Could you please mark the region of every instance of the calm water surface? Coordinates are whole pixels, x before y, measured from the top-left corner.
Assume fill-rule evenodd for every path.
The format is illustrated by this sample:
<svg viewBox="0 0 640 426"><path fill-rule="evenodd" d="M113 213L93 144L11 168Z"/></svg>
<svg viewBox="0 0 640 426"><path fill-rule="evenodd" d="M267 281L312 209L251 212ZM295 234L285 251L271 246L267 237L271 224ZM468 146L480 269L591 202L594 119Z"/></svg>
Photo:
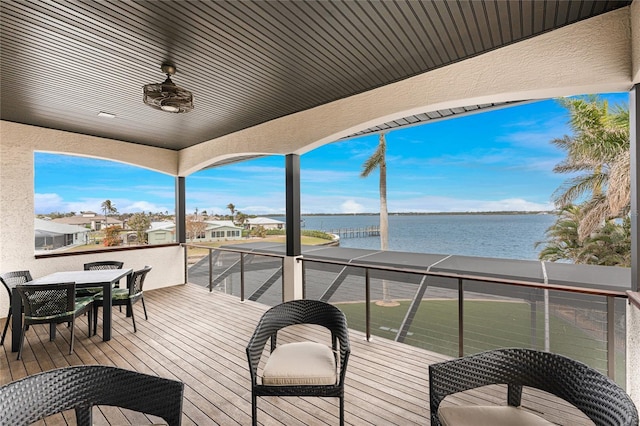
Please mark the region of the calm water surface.
<svg viewBox="0 0 640 426"><path fill-rule="evenodd" d="M389 249L396 251L462 255L531 260L536 260L539 250L534 247L536 241L543 241L546 229L553 224L556 216L552 214L520 214L510 215L389 215ZM355 228L379 225L379 216L347 215L330 216L304 216L304 229L331 230L341 228ZM380 237L361 237L359 238L342 238L340 247L371 249L380 249ZM276 219L284 221L283 217Z"/></svg>

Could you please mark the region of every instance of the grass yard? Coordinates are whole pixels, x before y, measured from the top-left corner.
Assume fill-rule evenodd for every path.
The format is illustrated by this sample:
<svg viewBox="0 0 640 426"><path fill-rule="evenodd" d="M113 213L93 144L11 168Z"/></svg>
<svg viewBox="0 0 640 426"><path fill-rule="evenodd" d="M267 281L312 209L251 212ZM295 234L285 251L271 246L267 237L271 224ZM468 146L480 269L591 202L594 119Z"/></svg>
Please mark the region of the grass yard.
<svg viewBox="0 0 640 426"><path fill-rule="evenodd" d="M500 347L525 347L544 349L544 310L539 306L536 316L536 327L535 346L532 341L531 312L529 303L519 302L487 300L466 300L464 307L464 350L466 355ZM405 339L405 343L451 356L458 356L458 313L457 300L430 300L423 300ZM606 358L606 342L596 338L587 332L552 314L550 318L550 350L581 361L605 373L607 369ZM399 305L393 307L381 306L371 303L371 334L394 340L403 321L409 307L409 301L401 301ZM350 328L365 331L365 303L339 303L335 304L345 313ZM616 376L624 379L624 353L616 353Z"/></svg>

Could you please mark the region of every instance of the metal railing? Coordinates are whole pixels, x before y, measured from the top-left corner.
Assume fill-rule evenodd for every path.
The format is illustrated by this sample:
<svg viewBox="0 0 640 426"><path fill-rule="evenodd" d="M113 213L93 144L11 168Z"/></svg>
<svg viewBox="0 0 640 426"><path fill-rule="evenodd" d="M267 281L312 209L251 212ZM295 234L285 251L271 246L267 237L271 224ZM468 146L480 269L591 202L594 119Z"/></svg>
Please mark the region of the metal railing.
<svg viewBox="0 0 640 426"><path fill-rule="evenodd" d="M554 351L581 360L607 374L624 386L625 368L625 312L626 292L448 272L419 270L405 267L321 259L308 256L299 260L303 263L303 296L326 301L340 306L347 315L350 327L364 332L367 340L377 335L452 356L461 356L497 347L522 346ZM196 246L187 244L187 252L190 247L207 252L189 270L188 281L237 296L242 300L254 300L272 306L283 301L283 255L236 249Z"/></svg>

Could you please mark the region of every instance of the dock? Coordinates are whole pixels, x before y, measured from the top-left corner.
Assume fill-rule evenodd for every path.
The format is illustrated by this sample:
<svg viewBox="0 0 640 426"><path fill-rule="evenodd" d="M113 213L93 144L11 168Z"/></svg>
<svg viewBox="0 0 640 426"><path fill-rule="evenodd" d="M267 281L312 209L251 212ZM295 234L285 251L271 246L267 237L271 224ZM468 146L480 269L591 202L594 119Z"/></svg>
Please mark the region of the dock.
<svg viewBox="0 0 640 426"><path fill-rule="evenodd" d="M337 235L341 238L356 238L365 237L380 236L380 226L366 226L368 227L348 228L342 228L325 231L328 233Z"/></svg>

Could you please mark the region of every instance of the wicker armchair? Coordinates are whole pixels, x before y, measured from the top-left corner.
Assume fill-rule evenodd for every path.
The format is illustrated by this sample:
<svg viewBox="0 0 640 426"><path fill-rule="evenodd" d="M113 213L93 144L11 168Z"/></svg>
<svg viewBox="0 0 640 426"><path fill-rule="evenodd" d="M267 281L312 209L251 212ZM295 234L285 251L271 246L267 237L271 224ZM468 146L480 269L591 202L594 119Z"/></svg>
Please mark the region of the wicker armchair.
<svg viewBox="0 0 640 426"><path fill-rule="evenodd" d="M337 397L340 402L340 424L344 425L344 383L348 359L350 354L350 345L346 319L342 311L330 304L314 300L295 300L280 304L265 312L258 324L246 348L252 384L252 424L257 425L257 396L304 396ZM317 324L331 331L331 347L315 342L296 342L277 345L277 332L288 326L298 324ZM258 368L266 343L270 338L270 354L262 369L262 376L258 377Z"/></svg>
<svg viewBox="0 0 640 426"><path fill-rule="evenodd" d="M77 426L92 426L92 406L105 405L120 407L163 418L171 426L181 425L183 392L184 386L182 382L158 377L109 366L92 365L67 367L36 374L0 387L0 424L16 426L28 425L57 413L71 409L75 410Z"/></svg>
<svg viewBox="0 0 640 426"><path fill-rule="evenodd" d="M12 290L18 285L23 284L32 280L31 275L29 271L23 270L25 271L16 271L8 272L0 274L0 281L3 285L7 292L8 296L8 300L11 301L12 295ZM0 345L3 345L12 315L11 305L9 308L8 313L0 341Z"/></svg>
<svg viewBox="0 0 640 426"><path fill-rule="evenodd" d="M507 424L504 419L510 418L509 424L543 424L539 417L519 408L523 386L537 388L557 396L572 404L586 415L598 426L638 426L638 413L630 397L613 381L596 370L582 363L557 354L527 349L511 348L494 350L435 364L429 366L429 379L431 422L433 426L447 425L457 421L461 424L491 424L496 425ZM447 395L492 384L508 384L507 406L480 407L466 406L454 406L440 407L441 402Z"/></svg>

